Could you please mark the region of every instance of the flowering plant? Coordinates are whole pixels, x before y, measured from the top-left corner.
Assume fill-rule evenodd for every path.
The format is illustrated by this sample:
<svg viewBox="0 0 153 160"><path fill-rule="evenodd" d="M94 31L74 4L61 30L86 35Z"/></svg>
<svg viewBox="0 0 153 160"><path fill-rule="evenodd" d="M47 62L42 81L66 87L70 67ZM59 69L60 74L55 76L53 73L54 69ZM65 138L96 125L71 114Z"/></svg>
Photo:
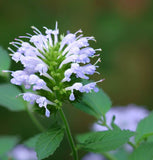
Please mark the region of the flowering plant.
<svg viewBox="0 0 153 160"><path fill-rule="evenodd" d="M50 116L50 112L53 113L53 110L57 110L61 108L63 101L67 100L74 101L75 99L74 92L77 91L89 93L92 89L97 93L98 89L95 84L98 82L92 82L85 85L82 84L81 79L89 79L88 75L93 75L96 71L96 62L93 66L90 62L90 56L92 59L97 51L90 47L88 41L95 39L92 37L83 37L82 33L81 35L77 36L77 34L83 32L80 30L74 34L70 33L65 36L61 37L61 41L58 40L59 31L56 22L56 26L55 30L48 29L44 26L46 35L43 35L37 28L33 27L35 35L21 36L19 38L29 38L30 43L22 41L21 39L14 39L18 42L11 42L11 44L17 48L17 52L14 52L10 47L9 49L14 53L10 55L15 62L20 62L24 66L23 70L14 71L10 71L12 76L11 83L17 85L24 85L26 89L33 89L34 93L30 92L23 93L23 99L30 102L32 105L35 101L41 109L43 106L45 110L45 114L48 118ZM36 90L38 94L35 94ZM97 81L99 82L103 80ZM54 38L51 37L54 36Z"/></svg>
<svg viewBox="0 0 153 160"><path fill-rule="evenodd" d="M13 102L8 103L3 100L1 104L9 109L18 111L26 109L30 116L42 133L38 134L24 142L25 146L32 148L36 151L38 160L40 160L52 155L59 146L64 136L64 132L66 132L72 151L73 160L78 160L78 151L83 150L91 152L103 154L106 158L115 160L115 155L109 151L115 150L127 143L134 148L129 158L131 160L140 158L142 148L146 149L151 146L153 146L151 137L153 132L153 128L150 127L150 120L153 118L152 113L138 124L137 130L137 134L133 131L127 129L123 129L115 123L115 117L113 116L110 121L110 124L107 123L107 118L106 114L111 107L111 103L110 99L103 91L97 87L97 83L102 82L104 79L98 78L101 79L93 83L89 78L89 76L95 74L100 74L97 70L100 60L99 56L101 55L96 53L102 49L94 49L89 45L89 41L95 41L94 37L83 37L82 31L80 30L73 34L69 32L65 35L59 35L59 30L57 24L57 22L54 30L44 27L46 34L42 34L36 27L32 27L34 35L28 34L15 39L15 41L10 43L15 49L10 48L12 60L18 63L22 64L22 69L14 71L8 69L10 65L3 66L3 72L11 72L11 83L21 87L22 92L17 89L16 87L9 84L0 85L2 100L5 95L1 91L4 90L9 90L6 96L10 97L17 96L16 101L14 97ZM73 106L93 116L98 120L98 124L108 129L104 131L98 131L81 134L76 137L76 142L74 142L66 117L63 111L63 104L68 101L73 104ZM18 141L16 137L2 137L0 140L0 145L4 144L4 140L9 142L4 151L0 152L0 157L3 158L10 155L6 153L15 146ZM41 123L38 122L33 113L37 112L43 116L48 117L54 116L56 120L49 129L44 128ZM133 136L135 136L135 141L133 142L128 139ZM149 156L153 157L152 152L147 151ZM144 131L142 126L145 124L147 126ZM122 155L122 150L120 149L117 151ZM6 52L2 48L2 53ZM22 41L25 39L29 41ZM26 100L28 103L24 104ZM58 119L60 115L61 120Z"/></svg>

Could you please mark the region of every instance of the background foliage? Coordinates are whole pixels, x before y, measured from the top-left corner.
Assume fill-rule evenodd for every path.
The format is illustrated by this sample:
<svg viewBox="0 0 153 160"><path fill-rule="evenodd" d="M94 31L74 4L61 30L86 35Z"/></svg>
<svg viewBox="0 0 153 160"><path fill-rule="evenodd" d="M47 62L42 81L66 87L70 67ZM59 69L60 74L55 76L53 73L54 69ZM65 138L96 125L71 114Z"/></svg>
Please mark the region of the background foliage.
<svg viewBox="0 0 153 160"><path fill-rule="evenodd" d="M103 50L101 55L102 59L99 70L101 73L102 78L107 79L100 85L111 98L114 105L126 105L130 103L135 103L139 105L145 105L152 109L152 87L151 83L153 79L153 75L152 71L153 65L152 61L153 59L153 44L152 46L153 38L153 1L149 0L126 0L124 1L120 0L116 1L110 0L76 0L72 1L68 0L61 1L59 0L55 1L51 0L21 0L23 1L15 0L14 1L8 0L0 0L0 45L6 49L7 49L9 42L19 35L25 35L25 32L32 33L30 26L34 25L40 29L45 25L49 28L53 28L56 20L59 23L60 33L66 33L67 30L74 32L81 28L87 36L95 35L97 42L92 44L95 48L102 48ZM0 107L0 121L1 127L0 134L10 134L21 135L23 139L26 138L38 132L26 113L13 113ZM91 117L69 105L65 105L64 107L72 129L72 132L76 134L87 130L93 121ZM64 156L66 160L67 158L69 147L65 139L62 143L63 146L56 150L57 153L52 158L59 159ZM17 64L11 63L11 70L15 70ZM0 82L2 83L7 82L6 78L0 77ZM97 81L100 77L92 77ZM48 119L48 124L45 123L46 127L50 122ZM0 89L1 94L5 92Z"/></svg>

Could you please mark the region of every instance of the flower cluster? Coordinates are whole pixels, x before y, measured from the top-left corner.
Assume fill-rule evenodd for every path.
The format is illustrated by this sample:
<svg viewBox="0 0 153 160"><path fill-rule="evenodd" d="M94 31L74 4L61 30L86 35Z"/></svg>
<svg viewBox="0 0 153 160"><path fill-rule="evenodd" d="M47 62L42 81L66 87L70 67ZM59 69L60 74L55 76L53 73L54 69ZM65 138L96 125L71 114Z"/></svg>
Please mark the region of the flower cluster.
<svg viewBox="0 0 153 160"><path fill-rule="evenodd" d="M28 32L26 36L20 36L19 39L15 39L15 42L11 42L12 45L17 48L17 52L9 48L13 54L11 54L12 58L15 62L19 62L23 65L24 69L15 71L10 71L12 76L11 83L18 85L24 85L27 90L29 89L30 91L25 93L22 93L23 99L31 103L37 103L40 108L43 107L45 110L45 114L48 118L50 116L50 112L53 107L56 108L61 107L63 101L69 99L70 101L74 101L77 95L75 92L85 92L87 93L93 90L96 92L98 91L96 84L97 82L101 82L102 80L95 82L91 82L87 84L84 84L80 81L83 79L89 79L89 75L93 75L95 73L99 73L96 71L97 67L97 63L101 60L98 58L94 65L90 63L91 58L100 56L95 52L100 50L89 47L89 40L94 40L94 37L83 37L81 29L73 34L69 33L65 36L59 36L59 30L56 23L55 29L53 30L44 27L45 31L45 36L36 28L32 26L35 35L28 34ZM30 42L26 42L21 39L28 39Z"/></svg>

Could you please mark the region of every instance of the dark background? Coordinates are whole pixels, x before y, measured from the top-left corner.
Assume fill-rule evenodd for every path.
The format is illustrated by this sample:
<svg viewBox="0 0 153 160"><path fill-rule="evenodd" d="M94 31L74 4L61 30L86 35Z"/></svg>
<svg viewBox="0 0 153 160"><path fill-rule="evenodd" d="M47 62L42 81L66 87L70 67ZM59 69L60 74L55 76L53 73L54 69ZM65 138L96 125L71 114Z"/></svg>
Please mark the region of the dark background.
<svg viewBox="0 0 153 160"><path fill-rule="evenodd" d="M69 30L73 33L80 29L82 29L85 36L94 36L98 42L91 44L95 48L102 48L101 57L102 61L100 64L99 72L101 73L101 78L105 78L105 81L99 84L111 98L113 106L122 105L126 105L132 103L145 106L151 110L152 108L152 93L153 89L152 85L153 77L153 28L153 1L149 0L68 0L21 0L0 0L0 46L1 44L6 50L12 40L20 35L25 35L25 33L32 33L30 26L35 26L43 31L42 27L45 26L49 28L54 28L56 20L58 22L61 35L62 34ZM2 108L0 110L0 126L1 124L0 134L10 134L19 135L24 139L38 132L26 113L14 113ZM64 107L74 134L80 133L87 130L90 126L94 119L91 117L69 105L65 105ZM63 158L63 155L69 153L69 145L65 141L52 158L59 159ZM92 77L97 81L100 77ZM68 160L69 155L64 157L64 159ZM13 64L12 67L16 67Z"/></svg>

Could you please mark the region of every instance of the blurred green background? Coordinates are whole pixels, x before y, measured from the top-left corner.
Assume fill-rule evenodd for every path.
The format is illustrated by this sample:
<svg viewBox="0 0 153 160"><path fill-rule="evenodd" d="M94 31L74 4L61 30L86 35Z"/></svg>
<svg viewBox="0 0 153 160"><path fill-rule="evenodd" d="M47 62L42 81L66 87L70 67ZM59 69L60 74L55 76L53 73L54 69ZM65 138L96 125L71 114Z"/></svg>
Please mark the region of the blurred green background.
<svg viewBox="0 0 153 160"><path fill-rule="evenodd" d="M153 77L153 28L153 0L87 0L18 0L0 0L0 45L7 49L9 43L20 35L25 35L25 33L32 33L30 26L35 26L43 31L42 27L45 26L49 28L54 28L56 20L58 21L60 33L66 33L67 29L73 33L82 28L85 36L94 36L98 42L91 44L95 48L102 48L101 57L102 61L100 64L99 72L101 73L101 77L106 79L100 85L111 98L114 106L119 105L126 105L130 103L147 106L150 109L152 109L152 93L153 89L152 85ZM2 108L0 110L0 123L1 127L0 131L0 135L5 134L10 134L21 135L23 139L24 139L38 132L26 113L14 113ZM91 117L69 105L64 105L66 113L71 124L72 131L74 134L86 131L94 120ZM67 155L64 159L69 160L69 147L65 140L62 144L64 148L60 148L51 159L61 159L60 156ZM92 78L98 80L100 76ZM6 82L1 77L1 82ZM15 67L14 63L11 67Z"/></svg>

